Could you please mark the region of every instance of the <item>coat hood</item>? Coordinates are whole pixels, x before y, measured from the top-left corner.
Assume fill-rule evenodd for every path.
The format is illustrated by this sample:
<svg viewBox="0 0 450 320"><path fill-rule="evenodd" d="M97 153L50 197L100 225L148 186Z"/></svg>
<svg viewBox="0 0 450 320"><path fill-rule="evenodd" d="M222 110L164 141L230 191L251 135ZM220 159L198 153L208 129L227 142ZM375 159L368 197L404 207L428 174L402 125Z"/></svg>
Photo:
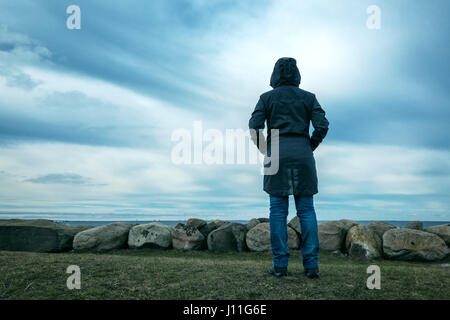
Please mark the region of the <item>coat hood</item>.
<svg viewBox="0 0 450 320"><path fill-rule="evenodd" d="M270 81L270 86L273 88L283 85L292 85L299 86L301 79L300 73L296 64L296 60L293 58L288 58L281 58L276 62Z"/></svg>

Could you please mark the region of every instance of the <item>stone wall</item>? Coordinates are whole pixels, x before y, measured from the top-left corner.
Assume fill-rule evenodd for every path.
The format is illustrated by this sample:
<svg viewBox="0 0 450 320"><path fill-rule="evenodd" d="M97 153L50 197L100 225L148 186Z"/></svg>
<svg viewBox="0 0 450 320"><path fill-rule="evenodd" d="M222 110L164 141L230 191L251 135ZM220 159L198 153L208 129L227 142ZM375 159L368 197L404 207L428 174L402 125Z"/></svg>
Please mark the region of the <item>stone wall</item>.
<svg viewBox="0 0 450 320"><path fill-rule="evenodd" d="M72 250L90 252L104 252L115 249L126 248L136 249L147 248L162 250L172 249L184 251L193 250L209 250L215 252L270 251L270 224L267 218L252 219L246 224L218 220L208 221L192 218L185 224L179 223L172 228L157 222L133 225L128 223L116 222L97 227L84 226L72 227L48 220L0 220L0 250L46 252L58 252ZM319 225L319 240L321 250L329 251L336 255L368 260L385 258L386 259L424 261L436 261L445 258L450 252L450 224L434 226L424 229L422 222L409 223L404 229L384 222L374 221L366 225L359 224L355 221L342 219L338 221L329 221ZM288 247L292 250L298 250L302 244L301 227L298 217L294 217L288 224Z"/></svg>

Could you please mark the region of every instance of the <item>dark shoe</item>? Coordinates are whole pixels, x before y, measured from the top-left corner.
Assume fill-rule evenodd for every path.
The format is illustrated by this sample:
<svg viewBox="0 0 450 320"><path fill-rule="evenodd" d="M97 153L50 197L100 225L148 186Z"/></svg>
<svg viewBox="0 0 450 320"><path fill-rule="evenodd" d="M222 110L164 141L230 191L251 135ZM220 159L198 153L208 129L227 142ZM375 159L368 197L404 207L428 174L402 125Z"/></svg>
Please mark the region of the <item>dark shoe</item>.
<svg viewBox="0 0 450 320"><path fill-rule="evenodd" d="M287 276L287 268L277 267L273 266L269 267L269 274L274 276L277 277Z"/></svg>
<svg viewBox="0 0 450 320"><path fill-rule="evenodd" d="M307 277L312 279L317 278L321 277L320 276L319 269L317 268L314 268L310 269L304 269L304 272Z"/></svg>

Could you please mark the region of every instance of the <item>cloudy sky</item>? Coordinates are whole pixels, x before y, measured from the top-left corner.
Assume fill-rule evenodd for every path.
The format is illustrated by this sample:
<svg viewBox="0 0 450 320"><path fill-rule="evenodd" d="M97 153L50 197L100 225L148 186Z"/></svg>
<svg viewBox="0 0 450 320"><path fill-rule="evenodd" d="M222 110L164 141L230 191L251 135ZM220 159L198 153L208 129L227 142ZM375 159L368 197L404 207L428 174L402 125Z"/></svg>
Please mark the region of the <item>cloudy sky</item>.
<svg viewBox="0 0 450 320"><path fill-rule="evenodd" d="M450 1L365 0L275 1L213 0L167 1L0 0L0 218L35 217L63 220L130 220L202 218L241 219L268 216L268 197L262 190L262 180L258 165L176 165L171 162L172 133L179 128L193 130L194 120L202 121L204 129L246 129L249 117L261 93L269 90L269 79L275 60L288 55L297 59L302 77L301 87L316 94L331 124L328 137L315 153L319 177L319 193L315 198L318 220L347 218L361 220L450 220L450 136L449 49L448 38ZM68 30L66 8L73 3L81 7L81 30ZM368 6L374 4L381 8L381 30L371 30L366 26ZM291 203L291 217L295 214Z"/></svg>

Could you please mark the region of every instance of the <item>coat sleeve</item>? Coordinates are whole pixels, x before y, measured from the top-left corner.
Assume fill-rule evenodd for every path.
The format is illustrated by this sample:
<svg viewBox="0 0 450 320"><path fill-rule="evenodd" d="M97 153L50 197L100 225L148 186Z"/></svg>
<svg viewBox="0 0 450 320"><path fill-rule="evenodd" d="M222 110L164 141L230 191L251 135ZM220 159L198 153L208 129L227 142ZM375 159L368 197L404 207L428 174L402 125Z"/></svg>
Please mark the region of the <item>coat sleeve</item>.
<svg viewBox="0 0 450 320"><path fill-rule="evenodd" d="M311 113L311 122L313 126L314 130L311 136L311 146L314 151L323 140L327 134L329 125L329 121L327 119L325 115L325 111L323 110L316 97L314 95L312 108Z"/></svg>
<svg viewBox="0 0 450 320"><path fill-rule="evenodd" d="M251 138L259 150L265 155L265 140L264 136L262 132L265 127L266 115L265 105L263 100L260 97L259 99L249 121L249 126Z"/></svg>

